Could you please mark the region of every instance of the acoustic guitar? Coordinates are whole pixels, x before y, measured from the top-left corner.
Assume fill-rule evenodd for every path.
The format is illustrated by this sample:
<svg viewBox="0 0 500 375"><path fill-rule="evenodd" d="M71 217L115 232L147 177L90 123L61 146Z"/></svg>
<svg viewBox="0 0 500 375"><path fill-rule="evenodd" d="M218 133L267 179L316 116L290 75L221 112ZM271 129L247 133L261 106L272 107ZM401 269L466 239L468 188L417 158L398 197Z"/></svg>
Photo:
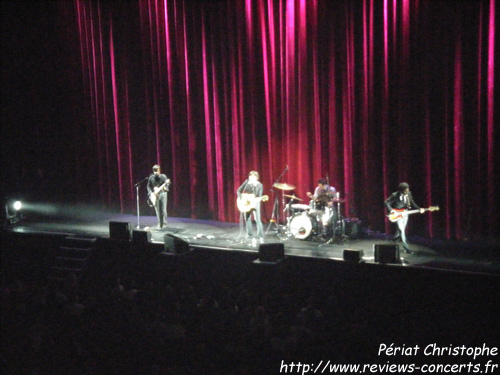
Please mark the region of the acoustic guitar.
<svg viewBox="0 0 500 375"><path fill-rule="evenodd" d="M262 201L263 202L267 201L270 198L266 195L264 195L260 197L257 197L253 194L247 193L243 193L240 195L242 196L237 199L237 206L240 212L245 213L249 212L255 209L258 202Z"/></svg>

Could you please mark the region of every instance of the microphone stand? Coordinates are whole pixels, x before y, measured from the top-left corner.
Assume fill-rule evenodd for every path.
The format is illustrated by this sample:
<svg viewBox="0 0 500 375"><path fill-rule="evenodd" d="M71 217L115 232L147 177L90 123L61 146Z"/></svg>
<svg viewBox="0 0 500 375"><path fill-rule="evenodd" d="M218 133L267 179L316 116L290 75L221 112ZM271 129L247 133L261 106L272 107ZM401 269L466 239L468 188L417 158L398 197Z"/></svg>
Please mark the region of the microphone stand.
<svg viewBox="0 0 500 375"><path fill-rule="evenodd" d="M272 216L269 223L265 233L267 234L273 224L276 226L276 233L279 234L279 228L280 230L279 221L280 220L279 215L280 209L279 204L279 200L278 196L273 188L272 188L270 189L275 193L275 197ZM282 173L280 175L275 181L272 185L272 187L277 183L280 181L280 180L288 170L288 166L286 166ZM284 202L284 196L283 198L283 204Z"/></svg>
<svg viewBox="0 0 500 375"><path fill-rule="evenodd" d="M240 212L240 229L238 239L240 242L243 237L244 240L245 236L245 232L247 224L247 218L244 212ZM249 181L247 178L243 184L242 191L244 191ZM249 218L251 221L251 214Z"/></svg>
<svg viewBox="0 0 500 375"><path fill-rule="evenodd" d="M149 179L149 177L147 177L143 179L135 184L134 186L136 189L136 193L137 211L137 227L135 228L139 229L140 227L140 214L139 195L139 189L141 184L145 181Z"/></svg>

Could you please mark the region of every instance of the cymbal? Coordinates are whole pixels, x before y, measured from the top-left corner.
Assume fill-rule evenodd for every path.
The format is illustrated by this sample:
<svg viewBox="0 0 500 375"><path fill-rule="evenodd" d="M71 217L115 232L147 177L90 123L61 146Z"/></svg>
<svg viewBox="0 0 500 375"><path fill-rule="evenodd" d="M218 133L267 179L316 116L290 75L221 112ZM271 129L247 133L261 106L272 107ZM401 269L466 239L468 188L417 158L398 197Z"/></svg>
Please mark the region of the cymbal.
<svg viewBox="0 0 500 375"><path fill-rule="evenodd" d="M285 194L284 196L295 200L302 201L304 200L300 198L293 195L289 195Z"/></svg>
<svg viewBox="0 0 500 375"><path fill-rule="evenodd" d="M287 191L288 190L294 190L295 188L295 186L294 185L290 185L286 183L276 183L272 186L279 189Z"/></svg>

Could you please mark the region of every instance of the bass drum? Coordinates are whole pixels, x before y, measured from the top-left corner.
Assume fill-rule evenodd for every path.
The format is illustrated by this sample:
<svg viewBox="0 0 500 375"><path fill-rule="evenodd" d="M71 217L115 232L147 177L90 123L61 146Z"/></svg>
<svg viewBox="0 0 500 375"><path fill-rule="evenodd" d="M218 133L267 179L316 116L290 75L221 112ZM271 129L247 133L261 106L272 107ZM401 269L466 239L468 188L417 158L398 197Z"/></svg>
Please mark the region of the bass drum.
<svg viewBox="0 0 500 375"><path fill-rule="evenodd" d="M304 240L309 238L312 234L317 232L317 222L315 217L307 214L308 213L298 213L293 216L290 222L290 231L294 238Z"/></svg>

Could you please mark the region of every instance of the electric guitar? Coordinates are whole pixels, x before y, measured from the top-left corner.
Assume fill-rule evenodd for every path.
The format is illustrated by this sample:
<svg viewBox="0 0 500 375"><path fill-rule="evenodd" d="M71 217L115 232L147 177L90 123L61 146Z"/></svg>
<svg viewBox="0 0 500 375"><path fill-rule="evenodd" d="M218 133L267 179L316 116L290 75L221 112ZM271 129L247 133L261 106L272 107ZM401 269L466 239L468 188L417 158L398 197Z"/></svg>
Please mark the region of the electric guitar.
<svg viewBox="0 0 500 375"><path fill-rule="evenodd" d="M409 210L402 208L404 209L392 209L392 210L387 216L387 217L391 222L395 222L407 216L412 214L419 213L420 209ZM432 206L428 208L424 208L424 212L426 211L430 211L430 212L439 210L439 206Z"/></svg>
<svg viewBox="0 0 500 375"><path fill-rule="evenodd" d="M154 207L156 203L158 195L162 190L168 191L168 188L171 182L170 179L167 179L165 183L158 187L155 187L153 192L150 193L148 197L148 201L147 202L150 207Z"/></svg>
<svg viewBox="0 0 500 375"><path fill-rule="evenodd" d="M243 193L240 195L242 196L237 199L237 206L240 212L245 213L249 212L254 209L255 209L258 202L262 201L264 202L268 200L270 198L266 195L264 195L260 197L257 197L253 194L247 193Z"/></svg>

